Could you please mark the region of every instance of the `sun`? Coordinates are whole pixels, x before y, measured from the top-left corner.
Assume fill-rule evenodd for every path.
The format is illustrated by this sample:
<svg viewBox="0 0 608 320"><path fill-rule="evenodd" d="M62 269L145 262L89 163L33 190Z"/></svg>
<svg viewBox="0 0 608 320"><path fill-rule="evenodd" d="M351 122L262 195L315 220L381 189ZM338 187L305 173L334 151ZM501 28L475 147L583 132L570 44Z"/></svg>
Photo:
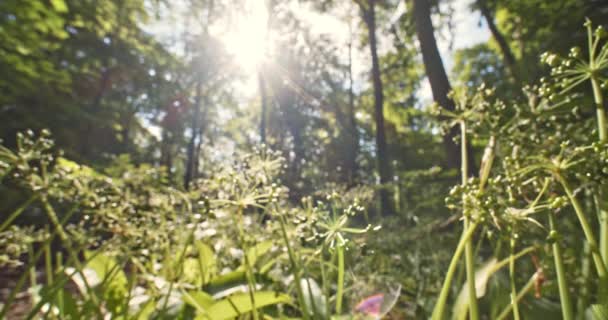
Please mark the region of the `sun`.
<svg viewBox="0 0 608 320"><path fill-rule="evenodd" d="M257 71L264 59L267 53L268 43L268 11L265 4L266 1L258 0L244 0L244 10L240 10L232 15L231 23L226 32L220 36L221 41L229 54L234 57L236 63L239 67L243 68L245 73L252 74Z"/></svg>

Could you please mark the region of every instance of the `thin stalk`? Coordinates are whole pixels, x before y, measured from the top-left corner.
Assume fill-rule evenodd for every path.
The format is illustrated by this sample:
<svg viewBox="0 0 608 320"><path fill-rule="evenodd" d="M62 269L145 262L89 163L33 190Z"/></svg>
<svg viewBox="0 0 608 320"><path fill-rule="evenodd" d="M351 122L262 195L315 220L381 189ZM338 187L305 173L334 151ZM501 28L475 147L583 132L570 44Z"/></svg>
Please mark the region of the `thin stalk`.
<svg viewBox="0 0 608 320"><path fill-rule="evenodd" d="M606 123L606 117L604 103L600 85L596 75L592 75L590 78L592 84L594 99L596 106L597 124L599 137L599 141L602 143L608 142L608 137ZM599 208L600 226L600 252L604 262L604 264L608 264L608 211L602 203L601 203L604 198L601 190L595 196L599 203L598 210Z"/></svg>
<svg viewBox="0 0 608 320"><path fill-rule="evenodd" d="M336 312L338 315L341 314L342 310L343 291L344 285L344 246L338 245L336 249L338 258L338 277L337 281L336 304Z"/></svg>
<svg viewBox="0 0 608 320"><path fill-rule="evenodd" d="M512 305L514 320L519 320L520 316L517 297L517 292L515 280L515 262L514 253L515 245L516 241L513 235L510 240L510 246L509 269L509 274L511 290L511 300L510 304Z"/></svg>
<svg viewBox="0 0 608 320"><path fill-rule="evenodd" d="M537 274L535 273L529 280L526 284L517 294L515 300L516 300L518 304L524 296L534 288L534 285L536 281ZM502 320L506 319L508 315L512 312L513 308L513 304L509 303L503 310L495 319L498 320Z"/></svg>
<svg viewBox="0 0 608 320"><path fill-rule="evenodd" d="M305 302L304 297L301 286L301 278L299 273L300 269L294 252L289 242L286 230L286 222L284 217L282 214L278 214L281 231L283 238L285 244L287 249L289 258L292 267L295 283L296 281L296 291L298 295L299 304L302 312L302 316L304 320L309 320L309 314L308 309Z"/></svg>
<svg viewBox="0 0 608 320"><path fill-rule="evenodd" d="M65 309L64 307L64 293L61 289L57 294L57 305L61 313ZM63 257L61 252L57 252L56 255L56 271L63 270Z"/></svg>
<svg viewBox="0 0 608 320"><path fill-rule="evenodd" d="M40 301L31 308L30 307L29 314L23 319L29 320L34 318L38 316L40 310L44 304L57 294L57 292L61 292L64 286L74 275L79 274L78 269L72 273L68 275L63 275L58 279L54 283L52 287L45 288L44 295ZM106 244L104 247L100 248L84 262L86 264L92 260L105 249ZM104 317L100 310L96 309L97 315L97 319L103 319ZM71 261L71 260L65 261L68 265ZM85 249L83 247L78 249ZM39 253L43 253L40 250ZM0 315L0 319L4 319L1 317ZM70 259L74 259L72 257Z"/></svg>
<svg viewBox="0 0 608 320"><path fill-rule="evenodd" d="M556 176L564 189L574 209L587 241L589 243L592 254L595 267L602 283L606 280L607 274L606 267L600 254L598 249L598 245L596 239L584 213L582 206L574 194L569 184L561 174L556 173Z"/></svg>
<svg viewBox="0 0 608 320"><path fill-rule="evenodd" d="M558 239L554 239L554 242L552 243L552 247L554 258L554 262L557 276L560 298L562 313L564 320L574 320L571 300L569 294L567 281L565 275L564 267L562 257L561 249L559 244ZM551 233L556 233L556 230L554 214L550 212L549 215L549 222Z"/></svg>
<svg viewBox="0 0 608 320"><path fill-rule="evenodd" d="M469 314L471 320L479 320L479 315L476 293L475 278L475 271L473 251L472 243L470 239L467 239L465 246L465 264L467 279L469 298ZM462 119L460 122L461 136L461 167L462 185L466 187L468 179L468 154L467 149L466 122ZM464 230L468 230L471 224L469 216L467 212L466 196L463 196L463 200Z"/></svg>
<svg viewBox="0 0 608 320"><path fill-rule="evenodd" d="M323 295L327 302L328 300L329 302L329 288L328 286L329 282L327 278L327 274L325 270L325 267L324 254L326 251L326 247L325 242L322 246L322 247L319 259L320 259L320 268L321 274ZM326 314L329 315L330 313L330 304L326 302Z"/></svg>
<svg viewBox="0 0 608 320"><path fill-rule="evenodd" d="M310 304L312 309L313 319L318 319L319 317L317 313L318 308L317 308L310 283L310 278L306 278L306 283L308 294L310 298Z"/></svg>
<svg viewBox="0 0 608 320"><path fill-rule="evenodd" d="M42 196L40 200L47 214L47 216L53 225L57 234L59 238L64 244L69 254L70 258L73 262L79 274L82 278L83 282L91 301L96 308L97 311L100 316L103 314L102 310L96 295L92 288L89 284L87 279L83 271L84 268L77 255L74 251L72 247L72 241L65 232L63 226L58 217L54 209L46 197Z"/></svg>
<svg viewBox="0 0 608 320"><path fill-rule="evenodd" d="M194 237L194 229L192 229L185 241L179 257L177 262L175 265L176 273L171 272L174 277L171 281L169 285L168 291L164 298L164 299L160 313L159 318L163 318L167 310L168 302L171 295L174 289L174 285L179 279L183 273L183 263L185 260L187 254L187 250L189 245L192 241Z"/></svg>
<svg viewBox="0 0 608 320"><path fill-rule="evenodd" d="M580 294L578 295L577 308L577 320L585 320L585 314L584 310L588 307L588 300L591 292L590 287L590 262L591 254L589 244L586 242L584 242L581 270L582 274L581 275L583 283L582 285Z"/></svg>
<svg viewBox="0 0 608 320"><path fill-rule="evenodd" d="M453 277L457 266L459 261L462 254L465 249L466 244L470 239L474 233L478 225L478 222L473 222L468 228L464 230L453 255L448 268L438 299L433 311L431 319L434 320L442 320L444 314L448 296L451 286Z"/></svg>
<svg viewBox="0 0 608 320"><path fill-rule="evenodd" d="M129 291L127 292L127 296L124 302L122 318L125 319L129 319L129 302L130 302L132 298L132 294L135 287L136 281L136 271L134 270L136 267L134 264L130 269L131 273L128 280L127 287Z"/></svg>
<svg viewBox="0 0 608 320"><path fill-rule="evenodd" d="M29 207L30 204L36 200L37 200L40 195L39 194L35 194L30 197L30 198L14 211L11 214L0 226L0 232L4 231L25 209Z"/></svg>
<svg viewBox="0 0 608 320"><path fill-rule="evenodd" d="M606 121L606 116L603 98L601 91L601 87L599 81L594 74L590 79L592 84L594 96L594 100L596 105L596 112L598 129L599 141L602 142L608 142L608 132Z"/></svg>
<svg viewBox="0 0 608 320"><path fill-rule="evenodd" d="M245 243L245 237L243 227L243 208L239 206L238 212L238 216L240 220L236 223L238 224L239 236L242 248L245 253L243 256L246 273L245 271L249 292L250 300L252 307L253 320L259 320L259 315L257 311L255 297L255 279L253 275L252 269L247 252L248 250Z"/></svg>
<svg viewBox="0 0 608 320"><path fill-rule="evenodd" d="M46 243L43 245L44 249L45 265L45 270L47 282L47 285L52 285L53 279L53 274L52 259L50 247L50 243Z"/></svg>
<svg viewBox="0 0 608 320"><path fill-rule="evenodd" d="M38 257L34 258L34 249L32 243L28 243L28 252L29 260L32 264L33 266L28 270L30 281L30 287L36 287L37 285L36 269L36 265L38 258Z"/></svg>
<svg viewBox="0 0 608 320"><path fill-rule="evenodd" d="M3 303L4 303L0 312L0 319L4 319L5 314L8 312L8 309L11 305L17 294L21 289L24 284L27 277L28 273L23 273L18 280L15 285L8 297ZM29 261L27 266L25 268L27 271L31 268L35 268L35 264L34 261L37 261L43 253L43 250L39 250L35 255L33 261ZM76 206L68 212L61 222L61 223L65 223L76 211ZM44 242L45 243L50 243L57 235L57 230L54 230Z"/></svg>

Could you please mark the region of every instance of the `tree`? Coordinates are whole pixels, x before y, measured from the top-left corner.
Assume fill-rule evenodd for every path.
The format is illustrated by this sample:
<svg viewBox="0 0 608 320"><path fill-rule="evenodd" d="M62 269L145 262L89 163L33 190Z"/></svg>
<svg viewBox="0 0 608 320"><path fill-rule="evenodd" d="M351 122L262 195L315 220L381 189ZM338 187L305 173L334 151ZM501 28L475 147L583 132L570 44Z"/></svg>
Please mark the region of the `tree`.
<svg viewBox="0 0 608 320"><path fill-rule="evenodd" d="M476 4L485 20L492 35L499 47L502 53L504 59L504 63L513 77L517 76L516 75L516 62L515 57L506 39L499 29L494 20L494 16L489 5L487 0L479 0Z"/></svg>
<svg viewBox="0 0 608 320"><path fill-rule="evenodd" d="M434 33L434 29L431 18L431 6L429 0L414 0L413 3L414 8L413 12L416 32L419 42L424 65L431 88L434 100L443 108L450 111L455 110L455 104L448 96L452 89L441 58ZM460 130L456 127L452 127L447 134L443 135L443 141L447 156L447 165L451 168L460 168L460 146L455 142ZM474 172L474 157L469 157L469 172ZM471 149L470 144L466 148Z"/></svg>
<svg viewBox="0 0 608 320"><path fill-rule="evenodd" d="M368 34L369 47L372 63L372 70L371 70L374 94L374 116L376 128L376 139L377 167L380 179L381 188L379 192L381 213L384 215L391 215L394 211L393 205L387 185L392 181L392 173L385 135L384 114L384 99L381 74L378 55L376 33L376 0L370 0L366 2L357 0L363 20L367 28Z"/></svg>

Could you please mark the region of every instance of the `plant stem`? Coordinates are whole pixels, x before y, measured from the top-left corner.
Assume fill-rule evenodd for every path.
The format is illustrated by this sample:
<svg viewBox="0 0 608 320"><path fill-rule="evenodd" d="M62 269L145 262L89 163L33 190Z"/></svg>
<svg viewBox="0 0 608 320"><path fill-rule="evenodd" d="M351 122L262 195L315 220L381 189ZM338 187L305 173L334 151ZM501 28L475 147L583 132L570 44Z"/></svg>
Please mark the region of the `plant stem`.
<svg viewBox="0 0 608 320"><path fill-rule="evenodd" d="M465 263L469 297L469 314L471 320L479 320L479 314L476 294L475 277L475 271L473 251L472 243L470 239L467 239L465 246ZM467 145L466 126L466 122L462 119L460 122L461 136L461 167L462 185L466 187L468 179L468 155L466 147ZM467 211L466 194L463 198L464 231L470 229L470 219Z"/></svg>
<svg viewBox="0 0 608 320"><path fill-rule="evenodd" d="M289 258L292 268L292 270L296 284L295 286L302 314L304 320L309 320L309 313L305 301L301 286L301 278L299 273L300 269L294 252L289 242L286 230L286 222L284 216L281 214L277 214L281 229L282 236L288 252Z"/></svg>
<svg viewBox="0 0 608 320"><path fill-rule="evenodd" d="M325 301L329 301L329 290L328 286L329 282L327 278L327 272L325 271L325 267L324 254L326 251L326 247L325 243L323 243L319 259L320 259L320 268L322 280L322 285L323 295L325 299ZM326 302L325 306L326 308L325 313L330 316L330 304Z"/></svg>
<svg viewBox="0 0 608 320"><path fill-rule="evenodd" d="M574 320L571 301L568 290L568 286L565 274L561 250L558 239L554 239L554 242L552 243L552 247L554 258L554 262L557 276L560 298L562 313L564 320ZM552 212L549 212L549 221L551 233L555 233L556 231L554 215Z"/></svg>
<svg viewBox="0 0 608 320"><path fill-rule="evenodd" d="M245 237L243 227L244 222L243 219L243 208L239 206L237 215L239 219L237 222L239 233L240 242L244 252L244 263L246 272L245 272L247 280L249 294L252 307L253 320L259 320L259 316L257 311L255 297L255 279L253 275L252 269L247 252L249 252L245 242Z"/></svg>
<svg viewBox="0 0 608 320"><path fill-rule="evenodd" d="M66 233L53 207L46 196L42 196L40 200L47 214L47 216L51 222L59 239L63 242L70 258L74 264L78 273L81 277L88 294L93 305L94 305L99 316L103 315L102 309L95 293L89 284L87 279L83 271L84 267L80 261L77 254L74 251L72 247L72 242Z"/></svg>
<svg viewBox="0 0 608 320"><path fill-rule="evenodd" d="M338 257L338 277L337 282L336 305L336 313L339 315L342 311L343 290L344 284L344 246L339 244L336 248Z"/></svg>
<svg viewBox="0 0 608 320"><path fill-rule="evenodd" d="M522 289L520 290L515 299L518 303L530 290L534 289L533 288L536 280L537 274L534 274ZM503 310L495 319L500 320L506 319L506 317L510 314L513 309L513 305L514 304L510 303Z"/></svg>
<svg viewBox="0 0 608 320"><path fill-rule="evenodd" d="M171 273L173 278L170 283L167 294L165 295L159 317L161 319L165 316L170 296L173 292L175 283L178 282L183 273L184 267L183 269L183 264L187 255L188 246L192 241L194 237L194 233L195 229L193 228L188 235L184 243L178 259L177 263L174 264L174 270L177 270Z"/></svg>
<svg viewBox="0 0 608 320"><path fill-rule="evenodd" d="M53 280L53 272L52 261L50 243L45 243L43 246L44 250L45 264L45 271L47 279L47 285L51 287Z"/></svg>
<svg viewBox="0 0 608 320"><path fill-rule="evenodd" d="M464 230L453 255L447 270L446 277L444 281L436 304L433 311L431 319L434 320L442 320L445 310L447 299L450 289L455 271L461 256L465 248L466 244L470 239L474 233L478 225L478 222L474 222L465 230Z"/></svg>
<svg viewBox="0 0 608 320"><path fill-rule="evenodd" d="M65 291L61 290L57 293L57 305L60 311L64 313L64 292ZM57 251L56 256L56 269L58 272L63 269L63 264L62 259L63 261L62 253ZM62 314L60 314L60 318L62 319L64 318Z"/></svg>
<svg viewBox="0 0 608 320"><path fill-rule="evenodd" d="M601 92L601 87L599 81L595 75L592 75L590 79L592 84L595 102L596 106L596 111L598 128L599 140L601 142L608 142L608 135L606 123L606 117L603 96Z"/></svg>
<svg viewBox="0 0 608 320"><path fill-rule="evenodd" d="M590 295L590 283L589 279L590 273L590 258L591 256L589 244L585 241L584 244L582 259L582 263L581 267L582 271L581 277L583 282L580 294L578 295L577 308L577 319L581 320L585 320L585 313L583 312L588 306L588 299Z"/></svg>
<svg viewBox="0 0 608 320"><path fill-rule="evenodd" d="M39 195L38 193L37 193L33 195L25 202L12 213L0 226L0 232L4 231L26 208L28 208L31 203L38 199Z"/></svg>
<svg viewBox="0 0 608 320"><path fill-rule="evenodd" d="M589 243L596 269L602 285L603 285L606 279L607 275L606 267L600 254L598 249L598 245L592 230L587 220L581 205L580 203L574 194L569 184L566 180L560 173L555 173L556 176L564 189L574 209L587 241Z"/></svg>
<svg viewBox="0 0 608 320"><path fill-rule="evenodd" d="M513 311L514 320L519 320L520 318L519 310L518 306L517 293L515 279L515 263L514 252L516 240L515 241L515 236L512 236L510 240L510 247L509 270L509 274L511 290L511 303Z"/></svg>
<svg viewBox="0 0 608 320"><path fill-rule="evenodd" d="M608 137L606 123L606 117L603 98L600 85L596 75L592 75L590 78L592 85L596 107L597 123L598 128L599 140L602 144L608 142ZM601 189L595 196L598 201L599 216L600 218L600 252L604 262L604 264L608 264L608 211L602 203L603 199Z"/></svg>

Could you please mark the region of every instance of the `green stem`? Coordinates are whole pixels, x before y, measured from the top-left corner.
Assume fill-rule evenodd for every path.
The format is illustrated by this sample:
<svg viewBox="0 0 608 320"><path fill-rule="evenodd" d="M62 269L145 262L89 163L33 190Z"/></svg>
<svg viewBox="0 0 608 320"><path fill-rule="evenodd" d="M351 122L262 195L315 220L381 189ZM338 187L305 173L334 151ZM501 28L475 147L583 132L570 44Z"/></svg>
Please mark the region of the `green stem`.
<svg viewBox="0 0 608 320"><path fill-rule="evenodd" d="M316 305L316 303L313 294L310 282L310 278L306 278L306 285L309 297L310 297L310 306L312 310L312 313L313 319L318 319L319 317L318 313L317 315L318 308Z"/></svg>
<svg viewBox="0 0 608 320"><path fill-rule="evenodd" d="M569 184L561 174L556 173L556 176L564 189L574 209L587 241L589 243L596 269L599 277L602 281L602 283L606 280L607 274L606 267L600 254L598 249L598 245L596 239L584 213L582 206L574 194Z"/></svg>
<svg viewBox="0 0 608 320"><path fill-rule="evenodd" d="M239 207L238 212L238 217L240 221L237 221L238 228L239 232L239 236L242 248L245 253L244 255L244 263L246 272L245 272L247 280L249 294L252 307L253 320L259 320L259 315L257 311L255 297L255 279L253 275L253 271L249 259L247 252L249 252L245 242L245 237L243 229L243 211L242 207Z"/></svg>
<svg viewBox="0 0 608 320"><path fill-rule="evenodd" d="M329 301L328 296L329 298L329 282L327 278L327 273L325 269L324 253L326 252L326 247L325 242L322 246L322 247L319 259L320 259L320 268L322 280L322 285L323 295L326 301ZM325 306L326 308L325 312L328 316L330 313L330 304L326 302Z"/></svg>
<svg viewBox="0 0 608 320"><path fill-rule="evenodd" d="M606 117L603 96L601 92L601 87L599 81L595 75L590 78L591 79L596 107L597 122L598 126L599 142L608 142L608 135L606 123Z"/></svg>
<svg viewBox="0 0 608 320"><path fill-rule="evenodd" d="M30 308L28 315L24 318L25 320L40 319L39 312L43 305L47 303L53 299L58 293L61 293L66 283L71 279L77 274L80 274L78 269L68 275L65 269L63 269L64 274L59 277L54 281L53 286L45 288L44 293L41 300ZM104 250L106 249L107 245L103 244L101 248L97 248L99 249L85 261L85 265L91 261ZM104 315L97 309L94 310L97 312L97 319L104 319ZM65 264L70 264L74 258L70 258ZM80 250L84 250L84 247L81 247ZM1 315L0 319L4 319ZM39 251L40 253L43 251Z"/></svg>
<svg viewBox="0 0 608 320"><path fill-rule="evenodd" d="M47 280L47 285L51 287L53 280L53 274L52 259L51 252L50 243L45 243L43 246L44 250L45 264L45 269Z"/></svg>
<svg viewBox="0 0 608 320"><path fill-rule="evenodd" d="M569 294L567 281L565 275L564 267L562 257L561 249L559 244L558 239L554 239L552 246L554 260L558 283L560 298L562 313L564 320L574 320L571 301ZM556 233L555 221L554 214L550 212L549 215L550 232L554 234Z"/></svg>
<svg viewBox="0 0 608 320"><path fill-rule="evenodd" d="M336 249L337 249L338 259L338 277L337 282L336 305L336 313L339 315L342 311L343 290L344 284L344 248L342 245L338 245Z"/></svg>
<svg viewBox="0 0 608 320"><path fill-rule="evenodd" d="M537 274L534 274L522 289L517 294L515 299L518 304L524 296L530 291L532 290L536 281ZM495 319L498 320L502 320L506 319L513 309L513 304L509 303L503 310Z"/></svg>
<svg viewBox="0 0 608 320"><path fill-rule="evenodd" d="M606 117L603 98L600 85L596 75L592 75L590 78L592 85L596 107L597 123L598 128L599 140L602 144L608 142L608 136L606 124ZM594 196L598 199L599 206L600 228L600 252L604 262L604 264L608 264L608 210L602 204L602 192Z"/></svg>
<svg viewBox="0 0 608 320"><path fill-rule="evenodd" d="M590 274L590 258L591 256L589 244L585 241L583 251L581 268L582 285L580 293L578 296L577 307L577 319L581 320L585 320L585 315L584 311L588 306L588 299L590 295L590 280L589 282Z"/></svg>
<svg viewBox="0 0 608 320"><path fill-rule="evenodd" d="M36 287L37 285L36 272L36 266L38 258L34 258L34 249L32 243L28 243L28 252L29 260L33 267L29 269L30 287Z"/></svg>
<svg viewBox="0 0 608 320"><path fill-rule="evenodd" d="M515 280L515 262L514 253L515 245L516 241L513 235L510 240L510 249L509 270L509 274L511 290L511 303L513 311L514 320L519 320L520 316L517 297L517 292Z"/></svg>
<svg viewBox="0 0 608 320"><path fill-rule="evenodd" d="M285 244L287 249L290 262L296 285L295 285L301 310L303 319L308 320L309 318L309 314L308 309L306 305L303 292L301 286L300 268L298 263L294 252L289 242L289 239L286 230L286 222L284 217L282 214L278 214L281 231L283 238Z"/></svg>
<svg viewBox="0 0 608 320"><path fill-rule="evenodd" d="M470 317L471 320L479 320L479 315L475 282L475 271L473 251L472 243L470 239L468 239L465 244L465 264L467 279L469 297ZM466 122L462 119L460 122L461 136L461 167L462 185L466 187L468 179L468 153L466 147L467 143L466 128ZM470 219L467 210L466 195L464 195L463 200L464 230L467 230L470 226Z"/></svg>
<svg viewBox="0 0 608 320"><path fill-rule="evenodd" d="M47 214L47 216L55 229L56 234L63 243L78 273L81 277L86 290L90 297L90 302L94 305L99 316L103 315L102 309L95 293L89 284L87 278L83 272L84 268L78 256L74 251L72 247L72 241L66 233L53 207L50 203L47 197L43 195L40 200Z"/></svg>
<svg viewBox="0 0 608 320"><path fill-rule="evenodd" d="M457 266L461 256L465 248L466 244L470 239L474 233L479 223L474 222L465 231L464 229L459 242L450 262L438 299L433 311L431 319L434 320L442 320L444 314L448 296L452 282L453 277Z"/></svg>
<svg viewBox="0 0 608 320"><path fill-rule="evenodd" d="M34 194L24 203L13 212L0 226L0 232L4 231L26 208L28 208L31 203L38 199L39 195L40 194Z"/></svg>
<svg viewBox="0 0 608 320"><path fill-rule="evenodd" d="M60 290L57 294L57 306L62 313L64 309L65 311L64 304L64 294L63 290ZM58 272L63 269L63 257L61 252L57 252L56 255L56 269ZM63 314L60 314L60 318L63 319Z"/></svg>

